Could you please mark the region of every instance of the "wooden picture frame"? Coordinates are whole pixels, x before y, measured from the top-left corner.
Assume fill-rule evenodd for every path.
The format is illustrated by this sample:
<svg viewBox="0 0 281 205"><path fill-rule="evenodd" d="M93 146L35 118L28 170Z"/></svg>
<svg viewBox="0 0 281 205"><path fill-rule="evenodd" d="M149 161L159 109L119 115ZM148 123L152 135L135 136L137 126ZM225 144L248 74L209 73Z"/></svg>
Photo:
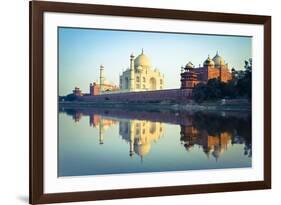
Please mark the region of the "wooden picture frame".
<svg viewBox="0 0 281 205"><path fill-rule="evenodd" d="M30 1L30 6L30 102L30 184L30 204L86 201L142 197L146 197L204 193L237 191L263 189L271 189L271 16L265 16L238 14L233 14L206 12L144 8L99 5L67 3ZM43 134L43 118L44 114L43 110L44 106L43 102L44 94L43 84L44 80L44 74L43 61L43 37L43 27L44 21L43 16L44 12L72 13L79 14L88 14L148 18L185 20L215 22L253 24L262 25L264 30L264 77L264 131L263 135L264 139L264 159L263 163L264 169L264 179L260 181L208 184L188 185L129 189L111 190L71 192L46 194L43 189L44 185L43 156L43 149L44 145Z"/></svg>

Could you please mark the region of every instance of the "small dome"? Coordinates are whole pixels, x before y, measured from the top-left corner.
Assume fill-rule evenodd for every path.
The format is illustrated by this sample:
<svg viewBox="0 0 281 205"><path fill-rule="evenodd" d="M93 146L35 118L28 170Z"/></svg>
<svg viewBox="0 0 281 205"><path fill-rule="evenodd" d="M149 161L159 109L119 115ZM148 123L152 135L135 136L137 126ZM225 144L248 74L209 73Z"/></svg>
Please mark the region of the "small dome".
<svg viewBox="0 0 281 205"><path fill-rule="evenodd" d="M194 64L193 66L192 62L189 61L186 65L185 67L186 69L190 69L194 68Z"/></svg>
<svg viewBox="0 0 281 205"><path fill-rule="evenodd" d="M140 67L138 66L145 67L151 67L150 59L144 54L143 50L142 49L142 53L137 57L136 58L134 61L135 67Z"/></svg>
<svg viewBox="0 0 281 205"><path fill-rule="evenodd" d="M206 66L214 66L215 64L213 60L209 58L211 57L207 56L209 57L204 61L203 65Z"/></svg>
<svg viewBox="0 0 281 205"><path fill-rule="evenodd" d="M215 65L216 66L225 65L225 61L224 60L218 53L218 51L215 56L214 56L212 60L214 61Z"/></svg>

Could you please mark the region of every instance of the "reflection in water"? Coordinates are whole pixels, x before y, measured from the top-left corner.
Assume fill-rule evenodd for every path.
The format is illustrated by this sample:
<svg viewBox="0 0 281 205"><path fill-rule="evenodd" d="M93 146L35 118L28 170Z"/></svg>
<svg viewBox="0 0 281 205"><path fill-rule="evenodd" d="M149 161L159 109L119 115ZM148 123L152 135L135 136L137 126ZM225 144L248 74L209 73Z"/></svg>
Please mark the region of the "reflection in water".
<svg viewBox="0 0 281 205"><path fill-rule="evenodd" d="M129 150L129 156L134 156L134 152L142 158L144 156L149 153L151 146L151 141L156 142L163 134L163 124L159 122L155 122L140 120L131 120L121 119L119 122L119 134L124 140L128 142L130 147ZM101 115L92 114L88 117L90 117L90 126L98 128L99 132L99 143L104 145L104 134L105 130L117 123L117 121L112 119L102 117ZM79 119L73 117L76 123L80 120L83 115L82 112L77 112L72 116L79 116Z"/></svg>
<svg viewBox="0 0 281 205"><path fill-rule="evenodd" d="M117 121L109 119L104 119L99 115L92 114L94 115L90 115L90 126L94 126L92 127L100 129L99 130L99 144L103 144L104 142L104 134L105 130L111 126L111 125L115 125L117 122Z"/></svg>
<svg viewBox="0 0 281 205"><path fill-rule="evenodd" d="M119 126L119 133L122 137L124 139L130 144L130 151L129 155L131 156L135 153L141 157L143 160L143 156L147 155L149 152L151 148L151 143L153 142L157 142L163 134L163 124L158 122L154 122L139 120L121 120Z"/></svg>
<svg viewBox="0 0 281 205"><path fill-rule="evenodd" d="M251 116L246 113L222 113L218 114L202 113L145 112L114 110L86 109L61 109L59 117L59 176L69 176L103 174L132 173L137 172L169 171L190 170L224 168L232 168L251 167ZM87 126L83 120L85 117L89 119ZM98 143L93 141L92 135L97 137L93 138L98 139ZM68 121L70 115L74 121ZM94 128L94 132L88 129L91 127ZM72 135L76 132L76 136ZM92 144L93 148L89 148Z"/></svg>
<svg viewBox="0 0 281 205"><path fill-rule="evenodd" d="M244 144L244 154L251 158L251 127L250 118L248 115L246 118L228 117L223 117L212 114L198 114L198 113L193 116L192 121L190 125L181 126L181 140L186 150L190 150L195 145L201 146L203 151L208 157L208 159L211 155L217 160L225 152L230 145L235 144Z"/></svg>
<svg viewBox="0 0 281 205"><path fill-rule="evenodd" d="M183 143L185 148L189 151L196 144L202 147L203 152L208 156L209 159L210 155L211 155L217 160L218 160L220 156L227 148L231 143L231 137L230 133L225 132L215 136L209 135L205 130L200 132L195 128L191 126L190 127L186 126L182 126L181 139Z"/></svg>

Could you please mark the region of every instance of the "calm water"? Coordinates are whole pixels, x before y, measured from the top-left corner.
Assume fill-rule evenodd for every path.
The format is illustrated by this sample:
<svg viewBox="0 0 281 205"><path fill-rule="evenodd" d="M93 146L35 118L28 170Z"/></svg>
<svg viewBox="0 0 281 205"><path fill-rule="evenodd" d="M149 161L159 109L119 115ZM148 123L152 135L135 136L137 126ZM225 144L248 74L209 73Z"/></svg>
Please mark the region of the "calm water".
<svg viewBox="0 0 281 205"><path fill-rule="evenodd" d="M182 113L160 112L146 112L94 109L61 109L59 113L59 164L58 176L73 176L92 175L149 172L190 170L251 167L251 119L249 114L245 113Z"/></svg>

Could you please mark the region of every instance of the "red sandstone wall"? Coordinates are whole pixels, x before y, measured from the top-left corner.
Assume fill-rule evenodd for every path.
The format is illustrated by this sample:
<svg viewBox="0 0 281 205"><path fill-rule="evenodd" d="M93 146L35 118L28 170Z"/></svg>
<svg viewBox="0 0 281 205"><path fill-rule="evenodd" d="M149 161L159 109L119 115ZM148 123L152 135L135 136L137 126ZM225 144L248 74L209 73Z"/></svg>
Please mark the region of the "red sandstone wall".
<svg viewBox="0 0 281 205"><path fill-rule="evenodd" d="M92 84L94 85L90 85L90 95L92 96L99 95L100 91L99 86L96 84Z"/></svg>
<svg viewBox="0 0 281 205"><path fill-rule="evenodd" d="M196 72L198 76L198 81L203 81L207 82L209 79L218 78L220 75L220 70L216 68L209 68L207 69L203 67L201 68L199 68L195 69ZM232 78L231 74L227 68L222 68L221 72L221 80L225 82L226 82L232 79Z"/></svg>
<svg viewBox="0 0 281 205"><path fill-rule="evenodd" d="M197 73L198 77L198 81L203 81L207 82L208 80L208 70L204 67L199 67L201 68L196 68L195 71Z"/></svg>
<svg viewBox="0 0 281 205"><path fill-rule="evenodd" d="M232 79L232 75L231 74L228 70L229 69L224 69L226 68L222 69L222 73L221 80L224 82L226 82Z"/></svg>
<svg viewBox="0 0 281 205"><path fill-rule="evenodd" d="M100 94L100 89L96 84L93 88L93 95L95 96Z"/></svg>
<svg viewBox="0 0 281 205"><path fill-rule="evenodd" d="M104 102L106 101L111 102L109 101L118 102L142 102L155 101L174 100L179 102L182 101L187 100L191 98L192 90L190 89L171 89L167 90L146 91L138 92L117 93L113 94L105 94L94 96L86 96L78 97L78 100L82 101L95 102Z"/></svg>
<svg viewBox="0 0 281 205"><path fill-rule="evenodd" d="M211 79L218 78L220 76L220 72L219 69L215 68L209 68L208 71L208 80Z"/></svg>

